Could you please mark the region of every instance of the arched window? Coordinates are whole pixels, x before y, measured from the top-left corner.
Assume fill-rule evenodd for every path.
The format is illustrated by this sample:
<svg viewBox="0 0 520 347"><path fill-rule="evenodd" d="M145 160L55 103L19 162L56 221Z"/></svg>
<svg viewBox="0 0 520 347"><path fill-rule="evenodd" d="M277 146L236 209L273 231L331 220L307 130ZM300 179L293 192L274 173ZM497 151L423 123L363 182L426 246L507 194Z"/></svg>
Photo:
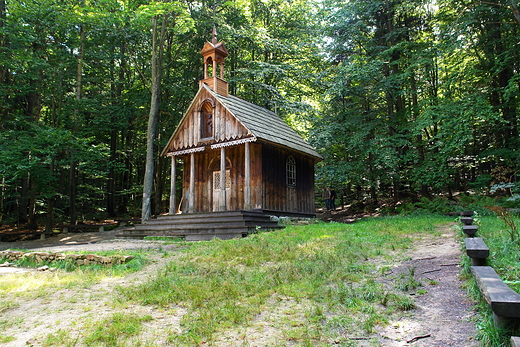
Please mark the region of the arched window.
<svg viewBox="0 0 520 347"><path fill-rule="evenodd" d="M296 164L295 160L293 156L289 156L287 159L286 164L286 169L287 185L292 186L296 186Z"/></svg>
<svg viewBox="0 0 520 347"><path fill-rule="evenodd" d="M206 102L202 105L201 114L201 120L200 124L201 136L202 139L209 138L213 137L213 106L210 102Z"/></svg>

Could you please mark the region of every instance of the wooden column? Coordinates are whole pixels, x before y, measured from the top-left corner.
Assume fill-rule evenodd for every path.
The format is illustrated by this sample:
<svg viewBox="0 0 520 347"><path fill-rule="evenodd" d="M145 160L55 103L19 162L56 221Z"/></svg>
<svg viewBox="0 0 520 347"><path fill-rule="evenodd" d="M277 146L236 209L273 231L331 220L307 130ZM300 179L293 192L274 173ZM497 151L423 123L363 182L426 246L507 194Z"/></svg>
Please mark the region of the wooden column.
<svg viewBox="0 0 520 347"><path fill-rule="evenodd" d="M175 215L176 211L176 160L175 156L171 156L171 167L170 198L169 215Z"/></svg>
<svg viewBox="0 0 520 347"><path fill-rule="evenodd" d="M221 152L220 173L220 189L221 187L220 193L219 210L221 211L225 211L227 210L226 201L226 152L225 147L221 147Z"/></svg>
<svg viewBox="0 0 520 347"><path fill-rule="evenodd" d="M189 186L188 207L188 213L192 213L194 212L194 208L195 186L195 154L191 152L190 157L190 181Z"/></svg>
<svg viewBox="0 0 520 347"><path fill-rule="evenodd" d="M245 171L244 194L244 209L246 210L250 210L252 209L251 198L251 178L250 147L250 143L246 141L245 146Z"/></svg>

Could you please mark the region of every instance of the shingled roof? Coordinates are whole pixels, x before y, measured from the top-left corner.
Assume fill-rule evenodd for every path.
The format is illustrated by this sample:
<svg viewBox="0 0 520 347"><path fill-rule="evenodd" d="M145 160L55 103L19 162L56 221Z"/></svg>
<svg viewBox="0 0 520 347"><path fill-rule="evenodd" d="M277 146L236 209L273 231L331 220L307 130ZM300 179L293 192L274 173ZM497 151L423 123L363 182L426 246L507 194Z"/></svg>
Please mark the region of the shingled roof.
<svg viewBox="0 0 520 347"><path fill-rule="evenodd" d="M210 88L205 85L203 87L207 90L225 107L259 140L276 144L304 153L321 160L322 156L292 128L273 112L264 108L246 101L240 98L230 95L226 97L216 93Z"/></svg>

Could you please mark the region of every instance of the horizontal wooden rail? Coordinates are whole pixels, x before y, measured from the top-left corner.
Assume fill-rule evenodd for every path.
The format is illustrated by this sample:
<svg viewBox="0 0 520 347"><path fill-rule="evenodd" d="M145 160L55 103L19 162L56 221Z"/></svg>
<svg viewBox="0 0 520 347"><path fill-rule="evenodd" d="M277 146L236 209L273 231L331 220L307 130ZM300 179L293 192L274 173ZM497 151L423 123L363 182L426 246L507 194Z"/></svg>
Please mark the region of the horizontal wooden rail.
<svg viewBox="0 0 520 347"><path fill-rule="evenodd" d="M465 238L465 246L467 255L471 258L472 265L477 266L482 266L486 265L486 259L489 255L489 249L481 237L476 237L474 238Z"/></svg>
<svg viewBox="0 0 520 347"><path fill-rule="evenodd" d="M520 317L520 295L514 291L506 284L505 284L492 267L486 266L472 266L471 271L474 277L482 295L491 307L496 325L501 327L508 328L517 324Z"/></svg>

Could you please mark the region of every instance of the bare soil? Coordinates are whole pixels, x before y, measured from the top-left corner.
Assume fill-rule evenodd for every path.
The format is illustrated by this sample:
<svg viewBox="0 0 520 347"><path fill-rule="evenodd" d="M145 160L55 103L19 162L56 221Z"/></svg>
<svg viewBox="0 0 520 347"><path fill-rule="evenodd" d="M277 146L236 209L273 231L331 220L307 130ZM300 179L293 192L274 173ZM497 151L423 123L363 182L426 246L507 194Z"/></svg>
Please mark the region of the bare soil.
<svg viewBox="0 0 520 347"><path fill-rule="evenodd" d="M396 259L395 264L377 264L387 269L379 280L392 288L400 273L414 273L414 277L422 283L422 294L412 293L417 308L388 318L389 324L380 328L372 335L350 337L352 343L361 346L411 346L424 347L449 346L466 347L479 346L474 338L476 331L474 320L476 314L473 310L474 303L470 302L461 286L459 261L461 253L460 246L455 239L453 226L449 225L442 229L440 235L416 240L404 260ZM4 346L41 346L44 337L61 329L79 336L82 328L77 322L100 319L114 312L111 293L116 286L123 286L146 280L164 266L173 257L162 258L158 252L152 263L136 274L115 280L108 280L88 288L58 290L51 297L25 301L18 306L0 313L0 321L9 320L16 322L3 334L16 337L14 341L4 344ZM65 234L42 240L0 243L0 249L26 249L36 251L96 251L118 249L142 249L175 250L176 246L152 241L116 239L117 230L103 232L94 232L78 234ZM271 328L270 320L281 314L287 314L288 310L299 311L294 302L277 298L277 306L259 316L247 327L238 331L230 331L219 338L211 345L218 346L283 346L286 341ZM147 333L140 338L141 342L167 346L168 332L180 330L180 320L186 312L183 308L174 307L159 309L151 307L125 307L128 312L149 315L153 318L147 325ZM7 273L1 271L13 271L13 268L0 268L0 275ZM28 269L16 269L20 271L35 271ZM374 345L374 338L379 342Z"/></svg>

